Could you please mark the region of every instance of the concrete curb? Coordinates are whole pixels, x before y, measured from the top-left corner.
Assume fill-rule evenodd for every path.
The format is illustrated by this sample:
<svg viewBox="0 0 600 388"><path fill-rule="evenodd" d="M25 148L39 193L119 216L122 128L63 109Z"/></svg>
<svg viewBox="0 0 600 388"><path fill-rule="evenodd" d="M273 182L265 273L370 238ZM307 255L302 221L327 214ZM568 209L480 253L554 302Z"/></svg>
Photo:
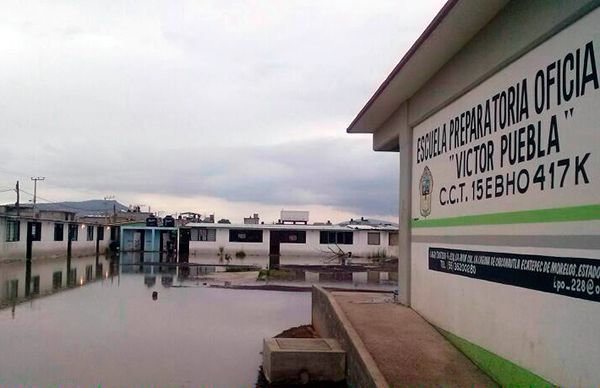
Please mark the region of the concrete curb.
<svg viewBox="0 0 600 388"><path fill-rule="evenodd" d="M347 382L350 387L390 387L358 334L339 305L330 293L318 286L313 286L312 291L312 324L316 331L323 337L329 337L336 338L346 353L347 377Z"/></svg>

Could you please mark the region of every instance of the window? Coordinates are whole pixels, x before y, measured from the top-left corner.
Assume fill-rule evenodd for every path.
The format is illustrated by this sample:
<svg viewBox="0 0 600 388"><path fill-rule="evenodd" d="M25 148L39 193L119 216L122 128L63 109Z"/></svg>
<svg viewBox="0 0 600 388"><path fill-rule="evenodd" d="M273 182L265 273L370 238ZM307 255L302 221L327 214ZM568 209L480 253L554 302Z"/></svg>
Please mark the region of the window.
<svg viewBox="0 0 600 388"><path fill-rule="evenodd" d="M16 220L7 220L6 229L6 241L8 242L12 242L19 241L20 239L20 222Z"/></svg>
<svg viewBox="0 0 600 388"><path fill-rule="evenodd" d="M242 242L259 243L263 243L263 230L253 230L249 229L239 230L233 229L229 231L229 242Z"/></svg>
<svg viewBox="0 0 600 388"><path fill-rule="evenodd" d="M216 241L216 229L198 228L192 228L191 231L190 240L193 241Z"/></svg>
<svg viewBox="0 0 600 388"><path fill-rule="evenodd" d="M55 290L61 288L62 286L62 271L58 271L53 273L52 280L53 289Z"/></svg>
<svg viewBox="0 0 600 388"><path fill-rule="evenodd" d="M64 224L60 223L55 223L54 226L54 241L63 241L64 239Z"/></svg>
<svg viewBox="0 0 600 388"><path fill-rule="evenodd" d="M353 245L353 232L346 232L324 231L320 231L320 244L336 244Z"/></svg>
<svg viewBox="0 0 600 388"><path fill-rule="evenodd" d="M41 238L42 226L40 222L30 222L31 226L31 231L32 241L41 241Z"/></svg>
<svg viewBox="0 0 600 388"><path fill-rule="evenodd" d="M18 298L18 279L8 280L8 299L10 300L14 300Z"/></svg>
<svg viewBox="0 0 600 388"><path fill-rule="evenodd" d="M38 275L32 277L32 294L39 294L40 292L40 276Z"/></svg>
<svg viewBox="0 0 600 388"><path fill-rule="evenodd" d="M77 224L69 224L68 229L69 237L71 240L72 241L77 241L78 239L78 231L79 229Z"/></svg>
<svg viewBox="0 0 600 388"><path fill-rule="evenodd" d="M85 271L85 277L86 281L91 281L93 278L93 265L87 265Z"/></svg>
<svg viewBox="0 0 600 388"><path fill-rule="evenodd" d="M110 229L110 239L111 241L115 241L118 240L118 228L115 226L111 226Z"/></svg>
<svg viewBox="0 0 600 388"><path fill-rule="evenodd" d="M90 225L88 225L87 228L87 241L93 241L94 237L94 227Z"/></svg>
<svg viewBox="0 0 600 388"><path fill-rule="evenodd" d="M398 244L398 232L390 232L389 235L389 245L392 246L397 246Z"/></svg>
<svg viewBox="0 0 600 388"><path fill-rule="evenodd" d="M75 285L77 276L77 270L76 268L72 268L68 273L67 280L67 285L70 286L71 286Z"/></svg>
<svg viewBox="0 0 600 388"><path fill-rule="evenodd" d="M103 241L104 239L104 227L102 226L98 226L97 229L97 237L99 241Z"/></svg>
<svg viewBox="0 0 600 388"><path fill-rule="evenodd" d="M380 245L380 233L378 232L368 232L367 237L368 246L369 245Z"/></svg>
<svg viewBox="0 0 600 388"><path fill-rule="evenodd" d="M281 231L280 234L280 242L283 243L299 243L303 244L306 243L306 231Z"/></svg>

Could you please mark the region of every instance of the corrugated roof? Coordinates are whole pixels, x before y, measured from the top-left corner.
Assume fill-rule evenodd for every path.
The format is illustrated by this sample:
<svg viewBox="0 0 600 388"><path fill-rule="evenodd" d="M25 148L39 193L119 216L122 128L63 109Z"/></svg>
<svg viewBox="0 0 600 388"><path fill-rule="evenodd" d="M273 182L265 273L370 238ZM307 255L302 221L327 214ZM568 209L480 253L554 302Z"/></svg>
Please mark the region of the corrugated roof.
<svg viewBox="0 0 600 388"><path fill-rule="evenodd" d="M393 231L398 229L391 226L384 226L378 227L363 225L342 226L340 225L323 225L281 224L236 224L188 223L184 227L212 228L217 229L243 229L266 230L299 230L338 231L361 230L370 230Z"/></svg>

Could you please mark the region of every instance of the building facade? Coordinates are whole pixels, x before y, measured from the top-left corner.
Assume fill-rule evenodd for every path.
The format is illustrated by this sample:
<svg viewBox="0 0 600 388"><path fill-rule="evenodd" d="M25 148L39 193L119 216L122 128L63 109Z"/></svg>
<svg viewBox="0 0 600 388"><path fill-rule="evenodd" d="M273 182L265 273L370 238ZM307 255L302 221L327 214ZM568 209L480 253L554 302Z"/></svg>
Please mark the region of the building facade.
<svg viewBox="0 0 600 388"><path fill-rule="evenodd" d="M54 258L70 256L82 256L93 255L97 253L104 253L110 242L110 227L104 224L90 223L75 221L73 213L54 211L38 211L35 215L24 212L18 216L9 211L0 213L0 260L14 260L48 258Z"/></svg>
<svg viewBox="0 0 600 388"><path fill-rule="evenodd" d="M348 133L372 133L374 150L399 152L400 168L399 298L436 326L556 384L571 386L595 386L600 384L600 329L600 132L600 79L600 10L598 1L489 1L460 0L448 2L348 128Z"/></svg>
<svg viewBox="0 0 600 388"><path fill-rule="evenodd" d="M166 242L171 240L173 232L176 229L178 253L187 252L191 255L216 255L222 247L224 252L233 255L239 251L247 255L265 255L275 254L283 256L328 257L337 253L344 254L351 252L353 257L380 257L397 256L398 249L397 240L397 228L390 226L382 226L378 227L361 225L344 226L324 225L241 224L220 224L190 223L176 228L150 228L142 226L121 226L121 251L164 251Z"/></svg>

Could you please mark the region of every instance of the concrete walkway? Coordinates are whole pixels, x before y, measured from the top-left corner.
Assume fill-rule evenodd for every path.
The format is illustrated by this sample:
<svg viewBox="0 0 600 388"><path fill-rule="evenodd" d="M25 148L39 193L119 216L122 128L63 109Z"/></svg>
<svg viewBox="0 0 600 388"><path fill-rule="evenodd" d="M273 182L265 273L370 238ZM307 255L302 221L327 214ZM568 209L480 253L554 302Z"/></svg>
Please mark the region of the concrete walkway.
<svg viewBox="0 0 600 388"><path fill-rule="evenodd" d="M384 294L349 292L331 292L333 296L358 334L388 383L393 387L416 386L492 387L497 385L481 371L427 322L411 309L392 303L389 295Z"/></svg>

